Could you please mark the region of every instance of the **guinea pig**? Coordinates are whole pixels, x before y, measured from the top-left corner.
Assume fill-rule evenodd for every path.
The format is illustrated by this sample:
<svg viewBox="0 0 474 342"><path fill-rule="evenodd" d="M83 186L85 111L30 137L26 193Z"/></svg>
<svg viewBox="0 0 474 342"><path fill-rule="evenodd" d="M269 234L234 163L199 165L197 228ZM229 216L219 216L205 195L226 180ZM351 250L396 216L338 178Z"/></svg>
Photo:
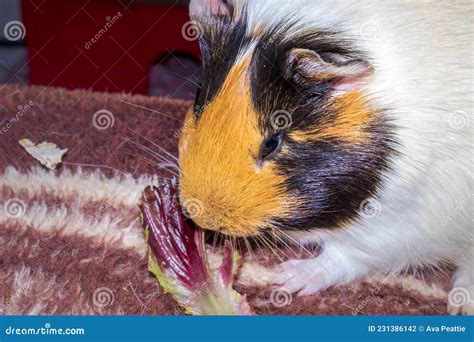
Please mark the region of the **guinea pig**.
<svg viewBox="0 0 474 342"><path fill-rule="evenodd" d="M452 263L456 268L452 286L467 297L461 305L451 304L450 313L474 313L473 178L473 132L472 128L474 43L473 1L459 2L346 0L342 1L268 0L249 1L191 0L190 14L199 37L202 55L201 86L196 95L194 107L187 113L179 141L180 201L189 212L197 202L202 208L192 219L202 227L232 236L246 237L270 234L305 245L318 243L322 250L316 258L284 261L274 282L299 295L311 295L330 286L343 284L373 273L392 274L422 267L436 267L443 263Z"/></svg>

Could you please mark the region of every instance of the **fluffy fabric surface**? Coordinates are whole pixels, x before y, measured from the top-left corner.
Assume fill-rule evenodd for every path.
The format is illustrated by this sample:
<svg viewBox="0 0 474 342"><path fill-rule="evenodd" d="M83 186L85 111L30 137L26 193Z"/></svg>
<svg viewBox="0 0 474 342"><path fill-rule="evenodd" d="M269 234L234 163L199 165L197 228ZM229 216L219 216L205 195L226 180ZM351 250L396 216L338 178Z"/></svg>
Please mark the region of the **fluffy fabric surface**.
<svg viewBox="0 0 474 342"><path fill-rule="evenodd" d="M152 275L148 272L144 234L139 222L138 198L146 185L154 184L160 176L169 177L170 173L163 169L168 163L157 156L158 145L175 154L182 116L191 102L120 94L107 94L36 87L2 86L0 90L0 144L2 156L0 165L0 314L182 314L171 297L163 293ZM254 310L260 314L445 314L449 289L451 271L419 272L397 276L386 279L374 276L309 297L298 297L269 285L277 260L270 251L258 250L245 257L236 288L247 295ZM63 163L56 171L45 170L17 144L21 138L28 138L35 142L50 141L68 150Z"/></svg>

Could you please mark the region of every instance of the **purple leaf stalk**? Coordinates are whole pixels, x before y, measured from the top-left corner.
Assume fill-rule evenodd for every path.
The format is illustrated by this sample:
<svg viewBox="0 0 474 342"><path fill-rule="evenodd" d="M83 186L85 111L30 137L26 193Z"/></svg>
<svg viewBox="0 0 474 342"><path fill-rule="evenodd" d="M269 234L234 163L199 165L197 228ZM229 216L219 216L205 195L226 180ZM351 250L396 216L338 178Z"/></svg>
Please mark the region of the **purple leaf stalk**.
<svg viewBox="0 0 474 342"><path fill-rule="evenodd" d="M146 237L149 249L149 269L156 277L165 292L171 294L186 313L194 315L254 315L245 297L233 289L234 278L239 266L240 255L228 240L224 246L222 265L214 271L210 268L207 257L203 231L184 216L178 199L176 179L170 180L162 180L158 187L147 187L144 191L139 205L142 213L142 223L146 233Z"/></svg>

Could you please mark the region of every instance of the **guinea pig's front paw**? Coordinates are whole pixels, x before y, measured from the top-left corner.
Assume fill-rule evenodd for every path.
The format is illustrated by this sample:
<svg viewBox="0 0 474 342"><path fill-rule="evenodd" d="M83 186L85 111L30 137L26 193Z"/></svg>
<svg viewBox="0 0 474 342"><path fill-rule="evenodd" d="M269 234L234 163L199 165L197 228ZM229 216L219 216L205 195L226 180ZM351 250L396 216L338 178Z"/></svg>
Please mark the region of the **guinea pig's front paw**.
<svg viewBox="0 0 474 342"><path fill-rule="evenodd" d="M298 296L311 295L316 293L334 284L329 270L317 260L320 258L311 258L313 259L291 260L285 262L280 265L280 271L273 280L273 283L281 286L291 293L298 292Z"/></svg>

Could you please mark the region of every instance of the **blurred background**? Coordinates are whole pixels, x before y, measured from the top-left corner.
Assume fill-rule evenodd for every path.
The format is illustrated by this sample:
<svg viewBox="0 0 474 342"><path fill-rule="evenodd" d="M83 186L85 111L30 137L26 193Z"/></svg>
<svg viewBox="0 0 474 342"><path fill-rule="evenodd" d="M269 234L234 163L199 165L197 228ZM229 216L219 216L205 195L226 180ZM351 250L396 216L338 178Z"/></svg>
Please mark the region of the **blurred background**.
<svg viewBox="0 0 474 342"><path fill-rule="evenodd" d="M39 85L99 91L162 96L177 98L194 98L196 77L199 72L199 50L197 42L198 35L189 21L188 12L188 1L171 0L0 0L0 83L6 84Z"/></svg>

